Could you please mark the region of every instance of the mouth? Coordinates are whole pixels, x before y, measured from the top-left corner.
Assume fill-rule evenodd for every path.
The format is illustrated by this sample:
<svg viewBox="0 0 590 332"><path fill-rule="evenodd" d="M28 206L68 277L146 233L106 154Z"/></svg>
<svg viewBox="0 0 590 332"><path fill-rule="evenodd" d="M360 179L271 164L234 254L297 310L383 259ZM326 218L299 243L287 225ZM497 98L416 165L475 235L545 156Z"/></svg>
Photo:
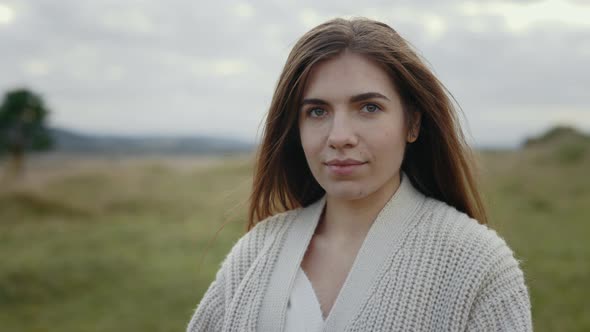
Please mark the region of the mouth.
<svg viewBox="0 0 590 332"><path fill-rule="evenodd" d="M332 174L341 176L345 175L349 175L360 169L364 165L368 163L365 161L361 161L350 159L344 160L332 160L328 162L324 163Z"/></svg>
<svg viewBox="0 0 590 332"><path fill-rule="evenodd" d="M333 159L325 163L325 165L330 166L352 166L361 165L367 163L366 161L361 161L353 159Z"/></svg>

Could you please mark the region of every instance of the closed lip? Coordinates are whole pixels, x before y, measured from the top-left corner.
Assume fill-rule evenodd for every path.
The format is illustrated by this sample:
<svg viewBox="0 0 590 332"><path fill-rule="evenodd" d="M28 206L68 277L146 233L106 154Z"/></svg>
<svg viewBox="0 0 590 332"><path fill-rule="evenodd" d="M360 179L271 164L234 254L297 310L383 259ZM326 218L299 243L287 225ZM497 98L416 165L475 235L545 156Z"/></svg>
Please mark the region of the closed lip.
<svg viewBox="0 0 590 332"><path fill-rule="evenodd" d="M353 159L333 159L325 163L328 166L344 166L359 165L367 163L365 162Z"/></svg>

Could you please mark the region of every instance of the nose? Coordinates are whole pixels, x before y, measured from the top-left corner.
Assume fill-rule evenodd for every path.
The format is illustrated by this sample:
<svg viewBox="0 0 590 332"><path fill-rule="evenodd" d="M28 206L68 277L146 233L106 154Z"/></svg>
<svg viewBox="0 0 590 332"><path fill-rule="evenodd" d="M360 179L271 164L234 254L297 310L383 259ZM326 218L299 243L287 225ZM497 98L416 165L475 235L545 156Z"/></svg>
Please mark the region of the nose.
<svg viewBox="0 0 590 332"><path fill-rule="evenodd" d="M351 118L348 112L335 112L327 141L330 148L335 149L341 149L354 147L358 142L358 137L355 129L354 122Z"/></svg>

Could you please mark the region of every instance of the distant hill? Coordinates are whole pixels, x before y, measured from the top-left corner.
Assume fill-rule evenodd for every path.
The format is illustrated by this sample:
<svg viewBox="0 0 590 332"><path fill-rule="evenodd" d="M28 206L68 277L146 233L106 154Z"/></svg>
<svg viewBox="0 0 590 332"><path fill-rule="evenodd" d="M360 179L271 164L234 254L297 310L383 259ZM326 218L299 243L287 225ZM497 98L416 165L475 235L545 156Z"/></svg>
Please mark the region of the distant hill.
<svg viewBox="0 0 590 332"><path fill-rule="evenodd" d="M84 134L68 130L57 128L51 128L50 132L55 141L55 146L54 151L60 152L82 154L134 154L223 154L241 152L248 152L254 149L254 144L234 139L201 136L187 137L131 136L92 135Z"/></svg>
<svg viewBox="0 0 590 332"><path fill-rule="evenodd" d="M544 163L554 163L562 165L570 164L568 165L584 163L590 156L590 135L572 127L562 126L557 126L550 129L544 133L538 136L529 138L523 144L524 149L537 154L537 165Z"/></svg>
<svg viewBox="0 0 590 332"><path fill-rule="evenodd" d="M538 136L528 138L524 141L523 145L526 149L526 147L531 147L545 145L567 143L577 142L582 144L586 143L590 143L590 135L583 132L573 127L569 126L555 126Z"/></svg>

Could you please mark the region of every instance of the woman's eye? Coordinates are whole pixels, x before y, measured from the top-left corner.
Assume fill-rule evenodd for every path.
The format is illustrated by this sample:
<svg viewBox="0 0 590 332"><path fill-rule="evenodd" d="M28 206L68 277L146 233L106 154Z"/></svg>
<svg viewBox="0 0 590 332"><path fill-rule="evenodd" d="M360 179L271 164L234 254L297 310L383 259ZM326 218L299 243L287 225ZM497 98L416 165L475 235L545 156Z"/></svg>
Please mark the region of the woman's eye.
<svg viewBox="0 0 590 332"><path fill-rule="evenodd" d="M309 115L312 117L320 117L324 115L325 115L326 111L322 109L318 108L316 108L308 111Z"/></svg>
<svg viewBox="0 0 590 332"><path fill-rule="evenodd" d="M366 104L363 108L364 111L370 113L374 113L381 109L378 106L374 104Z"/></svg>

